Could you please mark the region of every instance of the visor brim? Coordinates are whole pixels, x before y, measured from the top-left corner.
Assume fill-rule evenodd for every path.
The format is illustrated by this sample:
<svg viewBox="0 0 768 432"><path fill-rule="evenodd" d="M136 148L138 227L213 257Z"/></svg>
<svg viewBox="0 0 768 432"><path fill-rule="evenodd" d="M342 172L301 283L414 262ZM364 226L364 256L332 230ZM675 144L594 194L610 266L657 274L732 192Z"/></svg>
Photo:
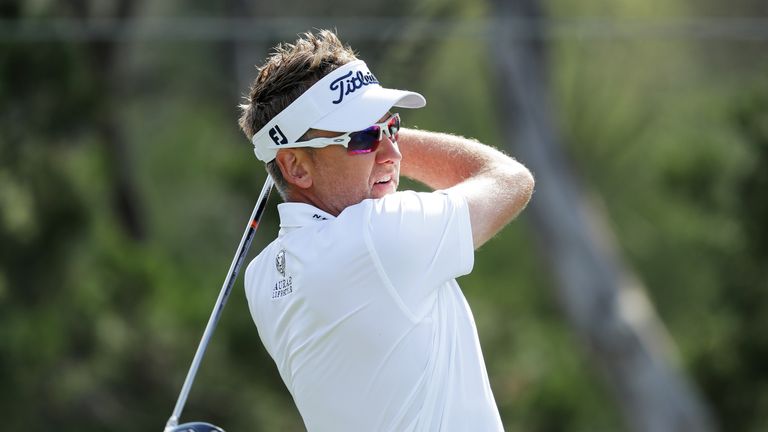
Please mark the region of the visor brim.
<svg viewBox="0 0 768 432"><path fill-rule="evenodd" d="M426 106L426 100L421 94L409 91L383 88L378 86L368 89L353 100L314 123L311 127L315 129L338 132L351 132L364 129L376 123L393 107L409 108L414 109Z"/></svg>

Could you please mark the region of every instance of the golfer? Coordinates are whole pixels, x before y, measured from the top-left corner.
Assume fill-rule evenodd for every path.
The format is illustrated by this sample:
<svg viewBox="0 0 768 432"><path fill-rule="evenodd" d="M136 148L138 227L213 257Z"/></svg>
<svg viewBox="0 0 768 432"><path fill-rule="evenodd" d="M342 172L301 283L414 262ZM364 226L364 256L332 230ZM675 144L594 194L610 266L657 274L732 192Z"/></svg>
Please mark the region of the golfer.
<svg viewBox="0 0 768 432"><path fill-rule="evenodd" d="M455 279L472 271L475 251L525 208L534 187L532 175L524 166L493 148L457 136L402 128L398 108L422 108L426 102L420 93L384 88L373 73L331 30L305 34L293 44L280 44L259 70L241 114L240 125L273 179L284 203L279 204L280 230L277 238L249 264L244 279L249 308L261 339L277 367L309 431L503 431L503 425L490 386L472 314ZM436 192L397 191L400 175L422 182Z"/></svg>

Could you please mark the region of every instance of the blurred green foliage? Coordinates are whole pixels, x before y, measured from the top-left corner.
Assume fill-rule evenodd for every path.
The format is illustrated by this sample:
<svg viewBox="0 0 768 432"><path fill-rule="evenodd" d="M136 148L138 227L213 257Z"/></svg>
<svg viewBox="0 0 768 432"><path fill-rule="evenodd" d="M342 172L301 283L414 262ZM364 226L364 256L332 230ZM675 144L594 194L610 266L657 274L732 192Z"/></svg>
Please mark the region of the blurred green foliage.
<svg viewBox="0 0 768 432"><path fill-rule="evenodd" d="M10 430L104 431L160 430L170 412L246 220L265 174L236 125L238 96L247 90L236 77L237 44L224 40L23 41L0 38L0 378L4 425ZM678 38L649 34L637 37L550 38L550 75L559 123L574 166L608 212L623 252L642 278L681 352L681 366L700 387L724 430L755 431L768 429L768 252L768 116L767 41ZM546 269L538 259L524 216L477 253L475 271L460 281L475 313L491 380L506 428L511 431L615 431L623 428L618 412L561 316ZM470 20L492 16L485 2L375 2L344 8L347 17L374 12L403 18L402 27L380 28L383 38L345 37L386 84L420 90L430 102L427 109L404 113L405 126L452 132L499 144L505 125L495 112L498 96L486 41L448 30L438 38L394 39L399 32L419 30L423 19ZM205 358L184 413L184 419L205 419L233 431L302 430L302 423L252 324L239 282ZM695 1L605 3L593 1L547 3L553 18L602 16L606 20L661 16L684 17L698 13ZM243 3L181 5L167 1L137 7L136 15L227 15L243 8ZM78 2L58 3L6 3L1 9L4 18L78 17ZM267 212L252 250L259 250L277 234L275 213ZM142 229L133 229L118 196L121 182L130 182L129 202ZM285 12L331 16L322 6L287 2ZM240 43L259 55L246 61L258 64L275 39ZM278 15L277 6L253 4L246 8L252 15ZM111 129L126 145L121 154L109 143ZM737 2L742 11L759 11L758 3ZM104 50L113 50L114 66L104 67ZM93 4L92 17L109 13Z"/></svg>

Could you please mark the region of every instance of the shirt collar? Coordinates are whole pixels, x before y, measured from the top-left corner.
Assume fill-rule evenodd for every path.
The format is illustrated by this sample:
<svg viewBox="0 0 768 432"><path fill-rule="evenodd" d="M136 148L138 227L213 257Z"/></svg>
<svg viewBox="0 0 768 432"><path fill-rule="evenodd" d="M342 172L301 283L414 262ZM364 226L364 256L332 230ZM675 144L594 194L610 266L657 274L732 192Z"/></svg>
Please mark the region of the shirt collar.
<svg viewBox="0 0 768 432"><path fill-rule="evenodd" d="M280 219L280 228L295 228L304 226L314 222L318 222L335 219L335 217L326 212L306 203L289 202L287 203L281 203L277 206Z"/></svg>

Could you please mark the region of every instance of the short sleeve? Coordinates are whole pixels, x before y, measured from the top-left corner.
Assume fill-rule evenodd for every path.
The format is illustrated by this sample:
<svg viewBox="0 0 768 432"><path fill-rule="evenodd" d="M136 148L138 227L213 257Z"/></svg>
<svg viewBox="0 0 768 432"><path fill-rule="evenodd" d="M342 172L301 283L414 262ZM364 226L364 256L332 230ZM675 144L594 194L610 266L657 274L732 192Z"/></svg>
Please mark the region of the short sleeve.
<svg viewBox="0 0 768 432"><path fill-rule="evenodd" d="M389 280L397 294L415 316L419 316L434 301L436 290L450 280L471 272L474 261L474 249L468 208L464 196L443 192L421 193L409 191L396 193L371 202L368 224L364 231L372 254L381 271Z"/></svg>

